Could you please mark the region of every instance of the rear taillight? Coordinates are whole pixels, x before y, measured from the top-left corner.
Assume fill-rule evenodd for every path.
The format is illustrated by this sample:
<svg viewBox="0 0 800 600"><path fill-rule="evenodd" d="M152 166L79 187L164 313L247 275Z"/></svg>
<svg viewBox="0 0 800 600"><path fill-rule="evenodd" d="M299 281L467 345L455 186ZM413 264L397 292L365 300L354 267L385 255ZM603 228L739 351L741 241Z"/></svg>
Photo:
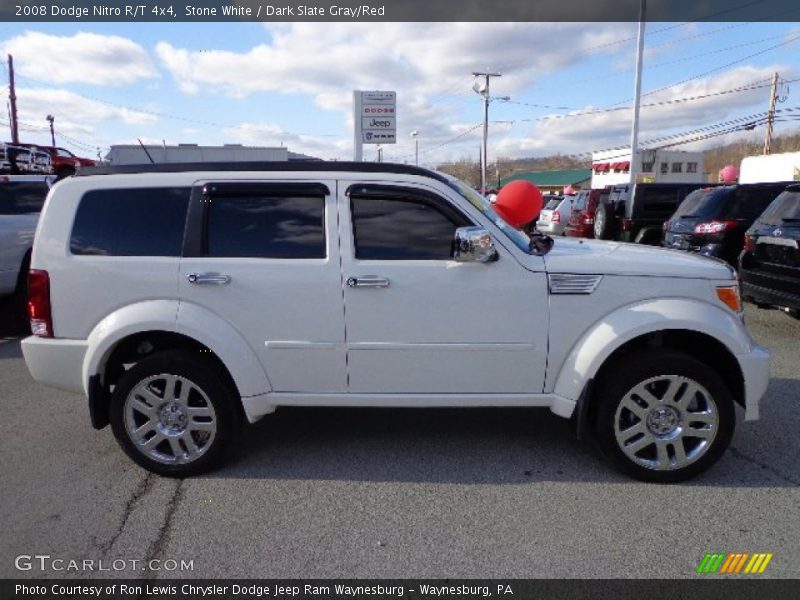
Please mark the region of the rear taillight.
<svg viewBox="0 0 800 600"><path fill-rule="evenodd" d="M43 270L30 269L28 277L28 315L30 320L32 334L41 337L53 337L53 333L48 272Z"/></svg>
<svg viewBox="0 0 800 600"><path fill-rule="evenodd" d="M749 234L745 234L744 239L744 250L747 252L754 252L755 248L755 238Z"/></svg>
<svg viewBox="0 0 800 600"><path fill-rule="evenodd" d="M560 213L558 210L554 211L551 218L551 222L558 223L560 223L561 217Z"/></svg>
<svg viewBox="0 0 800 600"><path fill-rule="evenodd" d="M722 232L732 228L736 225L736 221L713 221L705 223L701 223L695 226L694 233L699 234L713 234Z"/></svg>
<svg viewBox="0 0 800 600"><path fill-rule="evenodd" d="M626 218L622 220L622 230L625 231L630 231L632 227L632 220Z"/></svg>

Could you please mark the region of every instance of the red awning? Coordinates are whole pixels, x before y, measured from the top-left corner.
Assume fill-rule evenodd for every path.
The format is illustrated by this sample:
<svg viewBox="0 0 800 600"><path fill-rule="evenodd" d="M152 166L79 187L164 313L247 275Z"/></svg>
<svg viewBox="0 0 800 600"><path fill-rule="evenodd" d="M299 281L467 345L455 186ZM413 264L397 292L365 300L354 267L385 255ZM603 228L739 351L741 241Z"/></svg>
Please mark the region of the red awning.
<svg viewBox="0 0 800 600"><path fill-rule="evenodd" d="M593 169L596 173L599 172L604 172L609 170L611 165L608 163L598 163L594 165L593 164Z"/></svg>

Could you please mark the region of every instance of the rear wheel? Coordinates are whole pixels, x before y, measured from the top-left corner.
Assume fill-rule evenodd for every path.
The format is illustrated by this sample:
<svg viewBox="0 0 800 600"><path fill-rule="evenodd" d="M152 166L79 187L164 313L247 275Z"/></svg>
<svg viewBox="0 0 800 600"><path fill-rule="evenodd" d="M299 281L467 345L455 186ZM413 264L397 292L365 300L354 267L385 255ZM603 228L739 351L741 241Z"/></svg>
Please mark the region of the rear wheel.
<svg viewBox="0 0 800 600"><path fill-rule="evenodd" d="M657 351L622 362L604 377L598 388L595 427L596 438L605 454L624 472L640 480L665 483L686 480L706 470L718 460L729 444L734 430L735 414L732 398L726 386L717 374L707 366L693 358L673 351Z"/></svg>
<svg viewBox="0 0 800 600"><path fill-rule="evenodd" d="M180 477L198 474L212 469L223 459L240 425L237 395L215 364L203 357L195 357L184 351L167 351L142 360L122 375L113 392L110 407L110 418L113 431L120 445L130 458L146 469L161 475Z"/></svg>
<svg viewBox="0 0 800 600"><path fill-rule="evenodd" d="M595 238L605 240L611 238L612 232L612 224L611 222L613 218L612 212L607 205L602 204L597 207L594 218L594 223L593 225Z"/></svg>

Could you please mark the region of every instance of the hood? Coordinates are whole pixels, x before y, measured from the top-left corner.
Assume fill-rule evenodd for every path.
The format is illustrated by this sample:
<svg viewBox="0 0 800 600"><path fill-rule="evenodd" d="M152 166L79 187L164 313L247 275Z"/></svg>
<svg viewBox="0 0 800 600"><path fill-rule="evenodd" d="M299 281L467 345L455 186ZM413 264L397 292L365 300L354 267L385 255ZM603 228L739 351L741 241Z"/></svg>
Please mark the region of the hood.
<svg viewBox="0 0 800 600"><path fill-rule="evenodd" d="M602 274L614 275L657 276L681 278L720 279L734 279L734 271L725 263L718 260L685 252L644 245L575 238L557 238L549 253L544 257L547 271L553 273Z"/></svg>

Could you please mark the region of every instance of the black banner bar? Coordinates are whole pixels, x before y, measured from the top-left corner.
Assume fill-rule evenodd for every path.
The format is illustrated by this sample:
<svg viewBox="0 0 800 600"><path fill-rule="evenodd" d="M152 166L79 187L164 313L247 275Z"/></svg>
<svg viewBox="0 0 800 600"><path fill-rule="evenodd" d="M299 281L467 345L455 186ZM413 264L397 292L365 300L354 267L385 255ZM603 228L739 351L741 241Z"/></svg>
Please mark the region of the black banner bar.
<svg viewBox="0 0 800 600"><path fill-rule="evenodd" d="M684 599L731 600L762 598L773 600L796 598L800 587L797 580L768 580L744 576L727 578L702 576L689 580L618 580L519 580L456 579L354 580L186 580L154 580L150 581L114 579L76 580L0 580L0 599L5 600L75 600L92 598L102 600L160 599L245 600L337 600L406 598L415 600L442 599L479 599L606 600L680 600Z"/></svg>
<svg viewBox="0 0 800 600"><path fill-rule="evenodd" d="M629 22L639 20L641 0L305 0L179 0L52 0L48 1L4 0L0 5L0 21L35 22L279 22L305 21L360 22ZM735 22L758 21L792 22L800 18L800 4L795 0L647 0L645 20L651 22L683 22L690 21Z"/></svg>

